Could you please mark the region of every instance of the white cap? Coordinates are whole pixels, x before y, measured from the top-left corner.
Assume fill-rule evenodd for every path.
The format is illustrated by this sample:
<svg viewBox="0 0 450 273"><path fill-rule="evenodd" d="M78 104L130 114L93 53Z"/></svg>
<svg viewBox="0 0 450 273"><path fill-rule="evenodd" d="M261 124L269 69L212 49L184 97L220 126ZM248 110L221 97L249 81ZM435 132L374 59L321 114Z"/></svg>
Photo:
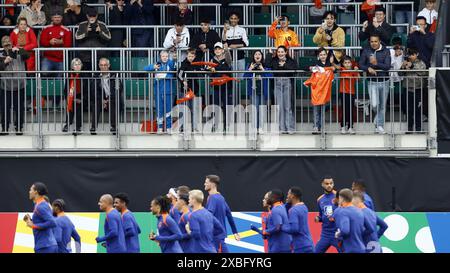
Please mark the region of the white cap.
<svg viewBox="0 0 450 273"><path fill-rule="evenodd" d="M214 48L219 47L223 49L224 47L224 46L222 42L217 42L216 44L215 42Z"/></svg>

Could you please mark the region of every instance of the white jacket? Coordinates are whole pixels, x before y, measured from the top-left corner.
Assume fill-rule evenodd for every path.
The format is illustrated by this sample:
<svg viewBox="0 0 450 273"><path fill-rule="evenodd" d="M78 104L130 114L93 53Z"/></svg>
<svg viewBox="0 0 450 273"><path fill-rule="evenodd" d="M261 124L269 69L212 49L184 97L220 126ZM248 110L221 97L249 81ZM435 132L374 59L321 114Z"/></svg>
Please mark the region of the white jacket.
<svg viewBox="0 0 450 273"><path fill-rule="evenodd" d="M426 18L427 24L431 25L433 22L434 18L438 19L438 12L437 12L434 10L429 10L425 8L423 10L419 12L418 16L422 16Z"/></svg>
<svg viewBox="0 0 450 273"><path fill-rule="evenodd" d="M403 54L399 56L395 56L395 51L394 49L390 49L391 59L391 69L396 70L400 70L403 62L404 60L404 54ZM392 82L399 82L403 80L403 78L399 76L398 72L391 72L390 75Z"/></svg>
<svg viewBox="0 0 450 273"><path fill-rule="evenodd" d="M164 48L169 49L173 48L175 45L175 41L177 37L175 27L170 29L169 30L165 38L163 45ZM181 34L181 41L177 46L177 48L183 49L187 49L189 47L190 39L190 35L189 31L187 27L184 27Z"/></svg>

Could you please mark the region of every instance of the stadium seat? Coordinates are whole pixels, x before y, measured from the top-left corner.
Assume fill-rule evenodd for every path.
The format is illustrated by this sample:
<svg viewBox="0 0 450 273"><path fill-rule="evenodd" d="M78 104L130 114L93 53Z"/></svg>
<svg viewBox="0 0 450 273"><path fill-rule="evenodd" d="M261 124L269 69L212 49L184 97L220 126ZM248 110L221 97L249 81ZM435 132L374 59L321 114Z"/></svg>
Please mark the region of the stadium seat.
<svg viewBox="0 0 450 273"><path fill-rule="evenodd" d="M299 68L303 70L309 70L309 67L314 65L317 61L317 58L313 56L307 56L303 57L299 57Z"/></svg>
<svg viewBox="0 0 450 273"><path fill-rule="evenodd" d="M59 79L42 79L41 82L41 95L44 96L59 96L63 95L63 91L64 85L63 80ZM33 96L33 97L37 95L37 83L35 79L28 79L26 82L26 96L29 97Z"/></svg>
<svg viewBox="0 0 450 273"><path fill-rule="evenodd" d="M145 79L139 79L133 80L127 79L129 80L125 80L125 85L124 83L126 99L134 97L139 97L142 101L144 98L144 93L147 97L150 91L149 86L149 80ZM145 98L148 100L148 97Z"/></svg>
<svg viewBox="0 0 450 273"><path fill-rule="evenodd" d="M299 19L298 14L294 13L285 13L287 14L283 14L289 17L290 23L292 25L298 25L299 23Z"/></svg>
<svg viewBox="0 0 450 273"><path fill-rule="evenodd" d="M144 67L148 65L148 61L149 62L147 57L134 57L132 58L131 69L134 71L142 71Z"/></svg>
<svg viewBox="0 0 450 273"><path fill-rule="evenodd" d="M273 18L271 18L271 14L269 13L255 13L254 22L255 25L271 25Z"/></svg>
<svg viewBox="0 0 450 273"><path fill-rule="evenodd" d="M318 46L313 42L313 39L314 35L312 34L308 34L304 36L303 46L308 47L314 47Z"/></svg>
<svg viewBox="0 0 450 273"><path fill-rule="evenodd" d="M120 70L120 57L112 57L108 60L110 60L110 65L111 65L110 69L114 71L119 70Z"/></svg>
<svg viewBox="0 0 450 273"><path fill-rule="evenodd" d="M249 47L266 47L266 35L249 35Z"/></svg>

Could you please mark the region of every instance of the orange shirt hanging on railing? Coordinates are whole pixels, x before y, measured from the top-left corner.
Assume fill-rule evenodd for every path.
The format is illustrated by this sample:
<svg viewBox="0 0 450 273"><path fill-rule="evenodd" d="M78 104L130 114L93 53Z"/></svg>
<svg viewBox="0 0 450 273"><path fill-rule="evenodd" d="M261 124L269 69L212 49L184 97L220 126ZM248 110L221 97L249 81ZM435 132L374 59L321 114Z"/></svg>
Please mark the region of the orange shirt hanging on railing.
<svg viewBox="0 0 450 273"><path fill-rule="evenodd" d="M312 91L311 94L311 101L314 106L323 105L329 102L331 98L332 84L334 77L334 72L333 74L334 67L319 67L317 66L312 68L313 73L310 78L306 81L304 83L305 86L310 86Z"/></svg>

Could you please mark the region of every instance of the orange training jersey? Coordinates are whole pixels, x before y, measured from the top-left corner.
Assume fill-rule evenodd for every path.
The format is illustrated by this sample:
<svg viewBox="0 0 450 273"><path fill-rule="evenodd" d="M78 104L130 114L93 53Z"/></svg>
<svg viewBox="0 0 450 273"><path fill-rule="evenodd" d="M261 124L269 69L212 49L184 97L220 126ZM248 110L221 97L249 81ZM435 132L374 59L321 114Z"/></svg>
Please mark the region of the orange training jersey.
<svg viewBox="0 0 450 273"><path fill-rule="evenodd" d="M325 67L323 72L317 71L319 72L314 72L308 80L304 82L304 85L310 86L312 90L311 95L311 101L314 106L323 105L329 102L331 98L332 84L334 79L334 75L333 71L331 67Z"/></svg>
<svg viewBox="0 0 450 273"><path fill-rule="evenodd" d="M269 34L268 34L270 38L275 39L275 47L281 46L282 45L288 47L296 47L300 46L297 35L294 31L293 31L289 29L286 33L283 29L276 28L278 22L274 21L271 26L269 30Z"/></svg>

